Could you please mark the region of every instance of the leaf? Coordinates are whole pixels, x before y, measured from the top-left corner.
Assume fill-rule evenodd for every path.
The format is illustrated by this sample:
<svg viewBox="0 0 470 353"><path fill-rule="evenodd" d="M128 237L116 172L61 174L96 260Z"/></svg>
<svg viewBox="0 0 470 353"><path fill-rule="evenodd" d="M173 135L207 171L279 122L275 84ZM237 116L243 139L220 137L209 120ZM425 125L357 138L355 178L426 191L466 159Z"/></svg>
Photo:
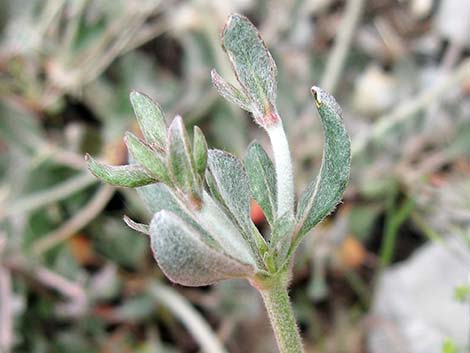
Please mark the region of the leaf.
<svg viewBox="0 0 470 353"><path fill-rule="evenodd" d="M226 152L220 150L210 149L208 155L208 165L212 186L215 189L217 198L221 199L241 228L249 235L251 231L250 208L250 194L248 178L241 162L234 156Z"/></svg>
<svg viewBox="0 0 470 353"><path fill-rule="evenodd" d="M228 253L232 255L237 254L239 258L243 259L248 263L254 263L252 252L250 247L245 242L245 240L238 229L234 224L218 205L217 203L213 201L207 193L203 194L202 208L196 210L188 208L186 204L180 200L174 191L163 183L157 183L137 189L138 194L147 206L152 214L165 210L169 211L177 215L204 236L206 243L214 245L218 244Z"/></svg>
<svg viewBox="0 0 470 353"><path fill-rule="evenodd" d="M325 136L323 156L319 176L309 184L300 199L298 209L297 218L301 226L299 237L304 235L332 211L340 201L346 186L349 178L351 157L350 140L343 122L341 109L335 100L330 94L317 87L313 87L312 90L322 123Z"/></svg>
<svg viewBox="0 0 470 353"><path fill-rule="evenodd" d="M172 179L176 186L185 193L198 193L198 181L195 172L194 160L186 131L181 117L177 116L171 124L168 130L169 147L168 156L168 163Z"/></svg>
<svg viewBox="0 0 470 353"><path fill-rule="evenodd" d="M251 112L256 108L251 103L249 98L242 92L231 84L227 82L213 69L211 72L211 77L213 85L215 86L219 94L229 102L238 106L242 109L246 111Z"/></svg>
<svg viewBox="0 0 470 353"><path fill-rule="evenodd" d="M250 145L246 154L244 164L250 182L249 183L251 191L253 197L262 209L269 223L271 226L276 218L277 197L276 186L276 173L272 162L269 157L260 144L255 142Z"/></svg>
<svg viewBox="0 0 470 353"><path fill-rule="evenodd" d="M144 234L149 235L149 227L148 225L139 223L134 221L129 217L126 215L124 215L123 219L127 226L132 229L136 231Z"/></svg>
<svg viewBox="0 0 470 353"><path fill-rule="evenodd" d="M171 181L168 174L166 165L164 157L160 152L154 150L149 146L144 143L138 138L133 134L127 131L125 139L125 142L130 152L136 161L140 164L146 169L154 176L156 180L164 182L171 185Z"/></svg>
<svg viewBox="0 0 470 353"><path fill-rule="evenodd" d="M138 188L137 192L141 199L143 200L151 214L154 214L164 210L170 211L189 223L195 228L202 232L205 232L194 217L187 208L185 204L180 200L176 194L176 192L166 185L162 183L157 183ZM208 234L207 236L208 240L210 237Z"/></svg>
<svg viewBox="0 0 470 353"><path fill-rule="evenodd" d="M221 250L208 245L197 231L173 213L166 211L161 211L154 216L150 225L151 248L160 267L167 277L173 282L188 286L201 286L214 283L223 279L248 277L254 275L254 267L233 258Z"/></svg>
<svg viewBox="0 0 470 353"><path fill-rule="evenodd" d="M294 218L290 212L287 212L278 218L277 218L272 226L272 231L270 241L270 252L271 256L275 259L277 266L281 265L284 261L288 253L291 244L292 238L292 231L294 230L296 222Z"/></svg>
<svg viewBox="0 0 470 353"><path fill-rule="evenodd" d="M137 118L139 125L147 143L158 145L162 150L166 149L167 142L166 125L165 119L161 109L158 104L154 102L151 98L144 94L133 90L130 94L130 100Z"/></svg>
<svg viewBox="0 0 470 353"><path fill-rule="evenodd" d="M138 187L156 182L156 180L142 167L138 165L133 165L111 166L98 162L89 155L87 154L85 158L88 164L88 168L93 175L107 183L112 185L126 187Z"/></svg>
<svg viewBox="0 0 470 353"><path fill-rule="evenodd" d="M245 93L256 106L258 111L254 113L256 121L264 116L256 116L256 114L260 114L266 115L275 110L276 94L277 85L276 80L277 71L275 63L270 53L267 49L257 30L246 17L236 14L230 16L222 34L222 43L224 48L228 55L239 82Z"/></svg>
<svg viewBox="0 0 470 353"><path fill-rule="evenodd" d="M194 161L196 172L199 176L204 176L207 164L207 160L208 148L207 143L205 137L203 133L199 127L195 126L194 128L193 149Z"/></svg>

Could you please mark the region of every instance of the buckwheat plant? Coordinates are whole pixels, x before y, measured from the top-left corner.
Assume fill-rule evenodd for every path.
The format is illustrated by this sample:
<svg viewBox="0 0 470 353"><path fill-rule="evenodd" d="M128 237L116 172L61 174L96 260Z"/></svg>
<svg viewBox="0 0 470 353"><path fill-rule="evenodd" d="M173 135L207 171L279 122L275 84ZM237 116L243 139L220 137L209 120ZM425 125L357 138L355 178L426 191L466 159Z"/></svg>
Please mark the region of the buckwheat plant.
<svg viewBox="0 0 470 353"><path fill-rule="evenodd" d="M312 87L312 93L323 127L325 136L322 165L318 176L307 187L295 206L292 164L287 139L276 105L276 65L255 27L243 16L236 14L229 17L222 34L222 45L229 58L238 82L237 87L225 81L213 70L212 81L221 96L252 114L256 123L266 131L270 139L274 164L260 144L254 142L249 146L243 161L224 151L208 148L203 132L195 126L191 144L181 117L177 116L168 127L160 107L144 94L134 91L129 96L143 134L143 141L128 131L125 140L130 156L130 165L109 167L87 156L89 169L96 176L109 184L135 188L153 216L149 225L139 224L126 217L124 222L135 230L149 235L153 255L164 274L173 282L187 286L202 286L233 278L244 278L259 291L263 298L281 353L304 352L288 296L288 287L293 255L302 240L312 228L331 212L340 201L349 177L351 155L349 138L342 121L341 109L332 96L318 87ZM270 226L270 236L263 237L250 219L250 198L255 199L262 209Z"/></svg>

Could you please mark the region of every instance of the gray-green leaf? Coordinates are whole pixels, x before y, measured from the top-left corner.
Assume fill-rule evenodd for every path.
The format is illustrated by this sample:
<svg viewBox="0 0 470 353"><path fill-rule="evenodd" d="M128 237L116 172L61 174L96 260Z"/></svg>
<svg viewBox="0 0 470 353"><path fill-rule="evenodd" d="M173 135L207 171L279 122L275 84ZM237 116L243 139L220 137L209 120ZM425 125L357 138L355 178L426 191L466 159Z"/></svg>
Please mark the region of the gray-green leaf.
<svg viewBox="0 0 470 353"><path fill-rule="evenodd" d="M198 189L199 187L195 169L194 161L191 148L188 137L182 118L178 115L171 124L168 130L168 140L169 144L168 153L168 164L173 182L185 193L189 193L198 194Z"/></svg>
<svg viewBox="0 0 470 353"><path fill-rule="evenodd" d="M164 114L158 104L145 94L133 90L130 94L130 100L137 118L140 127L147 143L156 145L164 150L167 144L166 125Z"/></svg>
<svg viewBox="0 0 470 353"><path fill-rule="evenodd" d="M150 175L146 169L138 165L130 165L112 166L101 163L97 161L87 154L85 158L87 162L88 168L93 175L107 183L112 185L126 187L138 187L156 182L155 178Z"/></svg>
<svg viewBox="0 0 470 353"><path fill-rule="evenodd" d="M261 207L269 223L272 225L276 217L277 198L276 187L276 173L273 164L271 160L260 144L255 142L250 145L246 154L244 163L247 174L249 178L251 192L253 197Z"/></svg>
<svg viewBox="0 0 470 353"><path fill-rule="evenodd" d="M248 178L241 162L234 156L224 151L211 149L208 155L208 166L213 189L216 188L216 198L221 198L223 202L239 225L245 232L246 234L250 234L251 230L250 207L250 194Z"/></svg>
<svg viewBox="0 0 470 353"><path fill-rule="evenodd" d="M166 211L161 211L154 216L150 225L151 245L155 258L165 275L173 282L188 286L200 286L214 283L223 279L248 277L254 274L254 267L233 258L221 250L208 245L197 231L173 213Z"/></svg>
<svg viewBox="0 0 470 353"><path fill-rule="evenodd" d="M203 178L207 164L208 146L205 137L203 133L199 127L195 126L194 128L193 147L194 163L197 174Z"/></svg>
<svg viewBox="0 0 470 353"><path fill-rule="evenodd" d="M272 226L272 231L270 241L270 252L276 260L276 265L283 263L286 256L290 247L292 238L291 236L294 229L295 224L295 220L290 212L287 212L277 219Z"/></svg>
<svg viewBox="0 0 470 353"><path fill-rule="evenodd" d="M158 180L166 183L171 184L167 169L165 158L161 152L154 150L149 146L144 143L137 137L128 131L125 138L125 142L130 152L136 161L142 165L146 169Z"/></svg>
<svg viewBox="0 0 470 353"><path fill-rule="evenodd" d="M229 19L222 34L222 44L228 55L240 84L245 92L256 106L259 112L253 112L256 120L263 118L255 115L261 113L265 115L275 110L276 94L277 85L276 80L277 69L274 61L270 53L267 49L257 30L251 22L245 17L237 14L232 14Z"/></svg>
<svg viewBox="0 0 470 353"><path fill-rule="evenodd" d="M304 235L333 210L340 201L349 178L351 157L350 140L343 122L341 109L333 97L328 93L317 87L313 87L312 90L323 127L325 138L323 155L321 168L317 179L312 181L308 186L301 197L298 208L297 218L301 227L298 237L301 237Z"/></svg>

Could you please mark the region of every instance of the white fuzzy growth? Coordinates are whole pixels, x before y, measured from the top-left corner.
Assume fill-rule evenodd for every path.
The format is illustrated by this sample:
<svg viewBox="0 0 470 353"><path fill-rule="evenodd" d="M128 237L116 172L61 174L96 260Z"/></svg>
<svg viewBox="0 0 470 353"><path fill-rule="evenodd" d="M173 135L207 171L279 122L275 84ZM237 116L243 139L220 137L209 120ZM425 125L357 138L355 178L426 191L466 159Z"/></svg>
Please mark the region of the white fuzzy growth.
<svg viewBox="0 0 470 353"><path fill-rule="evenodd" d="M294 185L292 165L288 141L281 121L280 121L268 127L267 130L272 145L277 183L277 215L280 216L287 212L294 214Z"/></svg>

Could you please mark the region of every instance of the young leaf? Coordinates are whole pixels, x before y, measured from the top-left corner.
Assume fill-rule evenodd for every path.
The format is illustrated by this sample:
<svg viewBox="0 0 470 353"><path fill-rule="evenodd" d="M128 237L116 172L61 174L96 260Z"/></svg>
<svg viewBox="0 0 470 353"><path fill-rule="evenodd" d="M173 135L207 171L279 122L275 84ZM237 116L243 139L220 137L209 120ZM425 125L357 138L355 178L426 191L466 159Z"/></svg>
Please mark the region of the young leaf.
<svg viewBox="0 0 470 353"><path fill-rule="evenodd" d="M213 85L215 86L219 94L229 102L238 106L242 109L246 111L251 112L257 109L255 105L251 104L250 99L241 91L235 87L231 84L227 82L213 69L211 72L211 77ZM260 115L263 113L259 112L254 115Z"/></svg>
<svg viewBox="0 0 470 353"><path fill-rule="evenodd" d="M333 210L340 201L349 178L351 157L350 140L343 122L341 109L333 97L328 93L317 87L312 87L312 91L323 127L325 138L323 155L321 168L317 179L311 182L306 189L301 197L298 208L297 218L301 227L298 237L301 237L304 235Z"/></svg>
<svg viewBox="0 0 470 353"><path fill-rule="evenodd" d="M208 166L213 185L216 190L216 195L223 200L223 203L228 209L241 228L249 235L251 231L250 208L250 193L248 179L242 164L235 156L220 150L209 150L208 159Z"/></svg>
<svg viewBox="0 0 470 353"><path fill-rule="evenodd" d="M172 179L179 189L185 193L198 194L198 182L196 177L194 161L191 148L185 127L181 117L177 116L171 124L168 130L168 140L169 144L168 155L169 167Z"/></svg>
<svg viewBox="0 0 470 353"><path fill-rule="evenodd" d="M286 212L276 220L272 226L272 232L270 240L270 252L276 260L276 265L280 265L284 261L285 257L288 253L292 238L291 235L295 225L295 220L290 212Z"/></svg>
<svg viewBox="0 0 470 353"><path fill-rule="evenodd" d="M276 173L272 162L269 157L260 144L255 142L250 145L246 154L244 164L249 180L250 189L253 197L262 209L269 223L272 225L276 217L277 198L276 189Z"/></svg>
<svg viewBox="0 0 470 353"><path fill-rule="evenodd" d="M151 98L144 94L133 90L130 94L130 100L132 105L142 132L147 143L151 144L155 144L165 151L167 143L166 124L164 116L161 109L158 104L154 102Z"/></svg>
<svg viewBox="0 0 470 353"><path fill-rule="evenodd" d="M143 224L133 221L131 218L126 215L124 215L123 219L127 226L132 229L138 232L148 235L150 235L149 231L149 227L147 224Z"/></svg>
<svg viewBox="0 0 470 353"><path fill-rule="evenodd" d="M138 165L128 165L114 166L106 165L97 161L87 154L85 158L87 162L89 171L98 178L109 184L117 186L128 187L138 187L156 182L156 180L142 167Z"/></svg>
<svg viewBox="0 0 470 353"><path fill-rule="evenodd" d="M125 142L130 152L136 161L140 164L152 174L157 180L162 181L166 183L171 185L170 179L168 175L167 168L163 155L159 152L154 150L149 146L144 143L138 138L133 134L127 131L125 138Z"/></svg>
<svg viewBox="0 0 470 353"><path fill-rule="evenodd" d="M254 267L230 256L221 250L208 245L197 231L173 213L163 210L154 216L150 225L151 247L155 258L164 273L172 281L187 286L200 286L214 283L223 279L248 277L254 274Z"/></svg>
<svg viewBox="0 0 470 353"><path fill-rule="evenodd" d="M256 116L257 112L253 112L257 121L262 125L260 119L274 111L275 111L276 93L277 86L276 81L276 77L277 71L275 63L270 53L267 49L257 30L249 20L245 17L234 13L230 17L222 33L222 44L228 55L231 62L232 66L243 89L257 109L264 116Z"/></svg>
<svg viewBox="0 0 470 353"><path fill-rule="evenodd" d="M193 147L193 151L195 167L197 174L204 177L205 170L207 165L207 161L208 149L207 143L203 133L199 127L195 126L194 128Z"/></svg>

